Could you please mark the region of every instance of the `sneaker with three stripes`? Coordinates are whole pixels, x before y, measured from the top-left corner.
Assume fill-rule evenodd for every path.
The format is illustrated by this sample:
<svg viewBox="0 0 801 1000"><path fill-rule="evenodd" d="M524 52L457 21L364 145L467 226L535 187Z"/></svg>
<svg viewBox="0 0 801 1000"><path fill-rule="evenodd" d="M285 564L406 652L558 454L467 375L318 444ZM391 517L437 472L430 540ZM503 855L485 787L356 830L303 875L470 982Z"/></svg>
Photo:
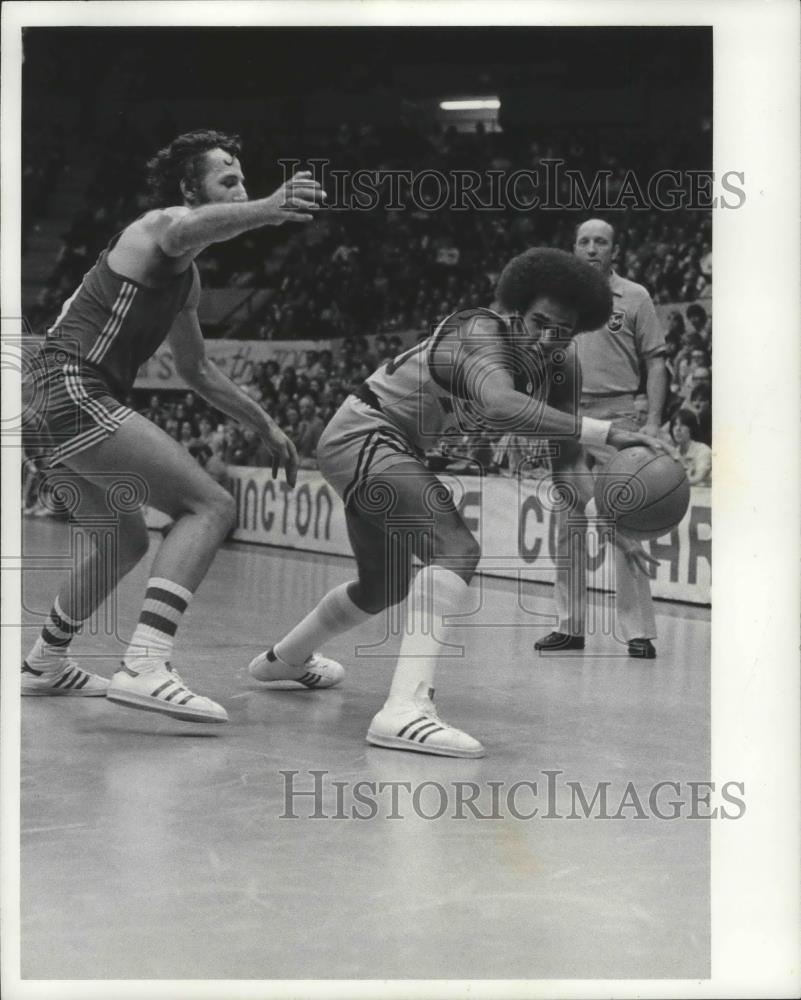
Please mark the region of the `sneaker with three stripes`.
<svg viewBox="0 0 801 1000"><path fill-rule="evenodd" d="M450 725L439 717L433 702L434 689L428 687L422 681L416 690L412 703L407 707L384 706L372 720L366 738L368 743L386 748L399 749L443 756L477 758L485 756L486 752L482 744L464 732Z"/></svg>
<svg viewBox="0 0 801 1000"><path fill-rule="evenodd" d="M294 666L281 659L272 648L256 656L248 666L249 674L272 689L295 689L304 688L309 689L328 688L339 684L345 676L344 667L336 661L313 652L301 666Z"/></svg>
<svg viewBox="0 0 801 1000"><path fill-rule="evenodd" d="M223 723L228 721L228 715L224 708L209 698L197 695L190 691L176 671L172 669L169 663L163 663L153 668L134 671L122 661L121 667L113 676L107 692L108 700L128 707L157 712L185 721Z"/></svg>
<svg viewBox="0 0 801 1000"><path fill-rule="evenodd" d="M56 663L39 664L37 660L28 659L22 662L21 691L22 696L58 696L81 697L104 697L110 684L108 680L100 676L81 669L73 659L65 656L59 658Z"/></svg>

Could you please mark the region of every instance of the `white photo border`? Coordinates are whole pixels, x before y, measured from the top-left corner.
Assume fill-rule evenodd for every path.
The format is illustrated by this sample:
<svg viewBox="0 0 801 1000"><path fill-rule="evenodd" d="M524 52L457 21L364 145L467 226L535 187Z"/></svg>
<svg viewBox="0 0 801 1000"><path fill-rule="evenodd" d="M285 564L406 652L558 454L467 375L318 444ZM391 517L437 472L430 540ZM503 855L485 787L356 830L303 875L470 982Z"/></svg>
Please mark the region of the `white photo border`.
<svg viewBox="0 0 801 1000"><path fill-rule="evenodd" d="M800 783L798 622L801 592L799 585L799 486L800 292L799 7L793 0L637 2L630 0L543 0L539 2L448 0L417 2L298 0L291 2L8 2L2 7L2 336L15 336L13 317L20 317L20 124L21 26L246 25L712 25L714 53L714 165L717 177L726 170L743 171L746 202L739 210L713 212L715 362L714 437L714 553L712 669L712 781L744 781L747 812L738 822L712 822L712 978L700 981L655 980L413 981L23 981L19 979L19 749L18 628L3 627L2 720L2 978L5 997L93 998L368 997L638 997L797 996L801 990L799 892ZM17 449L3 447L3 623L20 621L19 573L14 571L20 536ZM3 371L3 416L19 412L16 379Z"/></svg>

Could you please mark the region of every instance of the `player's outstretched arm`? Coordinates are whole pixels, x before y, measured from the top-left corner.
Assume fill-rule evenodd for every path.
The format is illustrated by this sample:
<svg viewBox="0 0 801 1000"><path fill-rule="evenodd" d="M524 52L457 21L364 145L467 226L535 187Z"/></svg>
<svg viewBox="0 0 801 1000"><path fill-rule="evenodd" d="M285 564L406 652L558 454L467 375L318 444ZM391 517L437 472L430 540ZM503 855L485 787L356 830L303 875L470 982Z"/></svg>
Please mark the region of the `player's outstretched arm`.
<svg viewBox="0 0 801 1000"><path fill-rule="evenodd" d="M463 367L465 382L471 400L482 414L489 427L501 431L513 428L518 432L587 445L608 445L619 449L639 444L661 451L666 450L662 442L643 434L618 429L609 421L569 414L550 406L540 398L522 393L515 389L512 375L499 359L497 349L490 347L472 351L469 360Z"/></svg>
<svg viewBox="0 0 801 1000"><path fill-rule="evenodd" d="M295 486L298 464L298 456L294 444L280 429L273 419L252 399L229 379L206 354L204 342L197 316L197 304L199 297L199 282L197 277L185 309L177 316L168 338L173 354L176 370L190 388L216 408L256 432L261 438L273 456L272 474L275 479L281 466L285 469L286 479L290 486Z"/></svg>
<svg viewBox="0 0 801 1000"><path fill-rule="evenodd" d="M277 226L287 222L307 223L312 220L324 203L326 196L322 188L307 170L296 174L269 197L245 202L213 203L192 208L180 207L162 210L154 221L155 239L162 251L172 258L198 253L211 244L228 240L250 230L271 225Z"/></svg>

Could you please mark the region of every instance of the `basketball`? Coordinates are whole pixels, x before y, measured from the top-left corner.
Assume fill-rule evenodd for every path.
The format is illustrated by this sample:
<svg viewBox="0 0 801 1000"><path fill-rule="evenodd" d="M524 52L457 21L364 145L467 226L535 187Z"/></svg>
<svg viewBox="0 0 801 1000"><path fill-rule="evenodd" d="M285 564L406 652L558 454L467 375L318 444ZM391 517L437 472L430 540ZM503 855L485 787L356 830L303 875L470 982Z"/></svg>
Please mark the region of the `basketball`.
<svg viewBox="0 0 801 1000"><path fill-rule="evenodd" d="M655 539L667 533L681 521L688 509L690 498L690 487L682 465L668 454L657 452L643 446L633 446L619 451L599 473L595 483L595 499L599 514L614 517L617 524L631 534L641 539Z"/></svg>

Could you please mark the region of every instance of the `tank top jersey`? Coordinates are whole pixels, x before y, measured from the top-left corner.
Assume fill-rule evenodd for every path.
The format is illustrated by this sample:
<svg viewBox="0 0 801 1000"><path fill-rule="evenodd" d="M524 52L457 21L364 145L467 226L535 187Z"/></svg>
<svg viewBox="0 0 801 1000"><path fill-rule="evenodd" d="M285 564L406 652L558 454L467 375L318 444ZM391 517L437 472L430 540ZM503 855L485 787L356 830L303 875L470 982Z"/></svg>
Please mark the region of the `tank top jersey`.
<svg viewBox="0 0 801 1000"><path fill-rule="evenodd" d="M64 304L56 322L46 333L45 348L57 346L59 350L100 372L110 388L118 394L125 393L132 387L139 367L152 356L168 334L176 316L184 307L193 283L194 265L158 287L148 287L114 272L108 265L108 255L122 234L116 235L102 252L75 292Z"/></svg>
<svg viewBox="0 0 801 1000"><path fill-rule="evenodd" d="M510 372L517 391L563 411L577 413L577 365L573 344L550 354L516 346L514 331L509 321L490 309L476 308L454 312L444 319L430 336L405 352L386 362L367 378L366 384L379 403L382 412L418 449L425 451L449 436L482 431L499 435L506 431L537 435L536 426L531 427L529 407L525 428L520 420L517 426L491 428L482 423L465 384L463 361L469 351L478 346L485 349ZM494 320L493 324L481 323L482 318Z"/></svg>

